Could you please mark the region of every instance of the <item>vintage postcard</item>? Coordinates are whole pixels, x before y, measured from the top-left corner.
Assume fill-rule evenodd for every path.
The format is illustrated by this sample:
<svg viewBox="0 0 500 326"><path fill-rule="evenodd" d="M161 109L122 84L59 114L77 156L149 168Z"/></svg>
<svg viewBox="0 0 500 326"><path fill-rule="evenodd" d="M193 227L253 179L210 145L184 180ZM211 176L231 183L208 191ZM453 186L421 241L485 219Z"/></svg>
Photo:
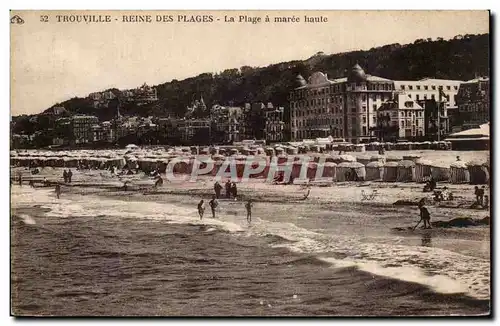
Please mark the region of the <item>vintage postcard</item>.
<svg viewBox="0 0 500 326"><path fill-rule="evenodd" d="M330 316L487 316L491 315L490 188L490 11L45 11L10 11L10 74L11 316Z"/></svg>

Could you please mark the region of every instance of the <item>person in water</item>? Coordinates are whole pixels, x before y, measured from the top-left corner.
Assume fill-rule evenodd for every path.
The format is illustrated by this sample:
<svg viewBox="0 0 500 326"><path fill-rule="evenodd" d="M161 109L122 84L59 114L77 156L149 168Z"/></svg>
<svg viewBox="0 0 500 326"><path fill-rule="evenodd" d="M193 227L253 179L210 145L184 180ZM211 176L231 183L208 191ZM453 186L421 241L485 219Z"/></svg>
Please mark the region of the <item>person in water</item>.
<svg viewBox="0 0 500 326"><path fill-rule="evenodd" d="M55 189L56 195L59 200L61 192L61 187L59 183L57 183L55 187Z"/></svg>
<svg viewBox="0 0 500 326"><path fill-rule="evenodd" d="M63 178L65 183L67 183L68 179L68 175L66 169L64 169L63 174Z"/></svg>
<svg viewBox="0 0 500 326"><path fill-rule="evenodd" d="M212 217L215 218L216 218L216 209L218 205L218 202L216 196L214 195L210 201L209 204L211 208L212 213Z"/></svg>
<svg viewBox="0 0 500 326"><path fill-rule="evenodd" d="M245 205L246 210L247 214L247 222L250 223L251 223L252 215L252 208L253 204L251 198L250 201L249 199Z"/></svg>
<svg viewBox="0 0 500 326"><path fill-rule="evenodd" d="M202 199L198 204L198 211L200 218L201 221L203 218L205 208L204 205L204 200Z"/></svg>
<svg viewBox="0 0 500 326"><path fill-rule="evenodd" d="M424 229L431 229L432 227L431 228L430 218L431 218L430 214L428 210L424 205L424 203L425 202L421 201L418 206L420 211L420 217L422 222L423 220L424 224Z"/></svg>

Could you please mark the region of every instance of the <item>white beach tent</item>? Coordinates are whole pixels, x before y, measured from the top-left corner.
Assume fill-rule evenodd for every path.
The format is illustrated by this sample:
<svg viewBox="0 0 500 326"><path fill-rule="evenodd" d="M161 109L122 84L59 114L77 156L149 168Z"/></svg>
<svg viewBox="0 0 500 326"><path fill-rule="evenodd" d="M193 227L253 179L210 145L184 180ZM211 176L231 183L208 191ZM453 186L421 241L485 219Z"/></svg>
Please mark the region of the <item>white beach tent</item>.
<svg viewBox="0 0 500 326"><path fill-rule="evenodd" d="M126 149L138 149L139 147L137 145L133 144L130 144L126 146Z"/></svg>

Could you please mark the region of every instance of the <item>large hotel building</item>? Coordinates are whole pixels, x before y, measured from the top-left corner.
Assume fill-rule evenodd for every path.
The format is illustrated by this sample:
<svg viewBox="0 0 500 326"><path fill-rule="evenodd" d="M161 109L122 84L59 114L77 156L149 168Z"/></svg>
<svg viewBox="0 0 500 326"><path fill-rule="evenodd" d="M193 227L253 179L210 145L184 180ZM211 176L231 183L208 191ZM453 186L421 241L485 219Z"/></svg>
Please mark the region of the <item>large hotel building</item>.
<svg viewBox="0 0 500 326"><path fill-rule="evenodd" d="M461 81L433 79L423 79L419 81L396 81L366 74L357 63L350 71L347 77L335 79L328 79L327 75L317 71L311 75L307 81L299 74L296 79L297 87L289 94L291 121L291 134L292 140L297 140L332 136L336 138L341 138L354 143L369 141L376 138L377 110L387 101L394 100L396 94L406 94L409 100L415 101L427 99L434 99L439 102L439 88L448 96L446 107L451 109L456 107L455 98Z"/></svg>

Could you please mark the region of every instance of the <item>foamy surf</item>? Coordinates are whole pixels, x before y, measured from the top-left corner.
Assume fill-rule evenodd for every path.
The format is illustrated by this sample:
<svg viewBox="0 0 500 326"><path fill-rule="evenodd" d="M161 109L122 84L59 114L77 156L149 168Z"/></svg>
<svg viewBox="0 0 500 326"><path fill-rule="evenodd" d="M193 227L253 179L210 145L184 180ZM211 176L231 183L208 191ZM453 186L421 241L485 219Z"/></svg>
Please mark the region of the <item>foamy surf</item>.
<svg viewBox="0 0 500 326"><path fill-rule="evenodd" d="M271 246L276 247L284 247L294 252L310 254L323 257L335 267L344 266L355 266L361 270L385 277L422 284L442 293L464 293L479 299L489 298L490 265L488 260L464 255L439 248L402 245L396 239L384 243L374 242L366 242L367 238L362 238L354 234L346 235L330 235L299 227L293 223L269 221L265 219L254 217L249 227L244 216L220 214L217 219L212 219L208 213L203 220L199 219L196 209L168 203L127 201L91 196L73 196L57 200L52 190L23 188L13 191L13 206L32 205L37 204L51 211L44 214L49 217L67 218L73 216L85 216L90 217L148 219L163 221L167 223L182 223L198 225L210 225L204 232L213 232L217 229L222 229L228 232L248 236L254 235L261 236L273 235L290 241L280 241ZM346 257L341 259L327 256Z"/></svg>

